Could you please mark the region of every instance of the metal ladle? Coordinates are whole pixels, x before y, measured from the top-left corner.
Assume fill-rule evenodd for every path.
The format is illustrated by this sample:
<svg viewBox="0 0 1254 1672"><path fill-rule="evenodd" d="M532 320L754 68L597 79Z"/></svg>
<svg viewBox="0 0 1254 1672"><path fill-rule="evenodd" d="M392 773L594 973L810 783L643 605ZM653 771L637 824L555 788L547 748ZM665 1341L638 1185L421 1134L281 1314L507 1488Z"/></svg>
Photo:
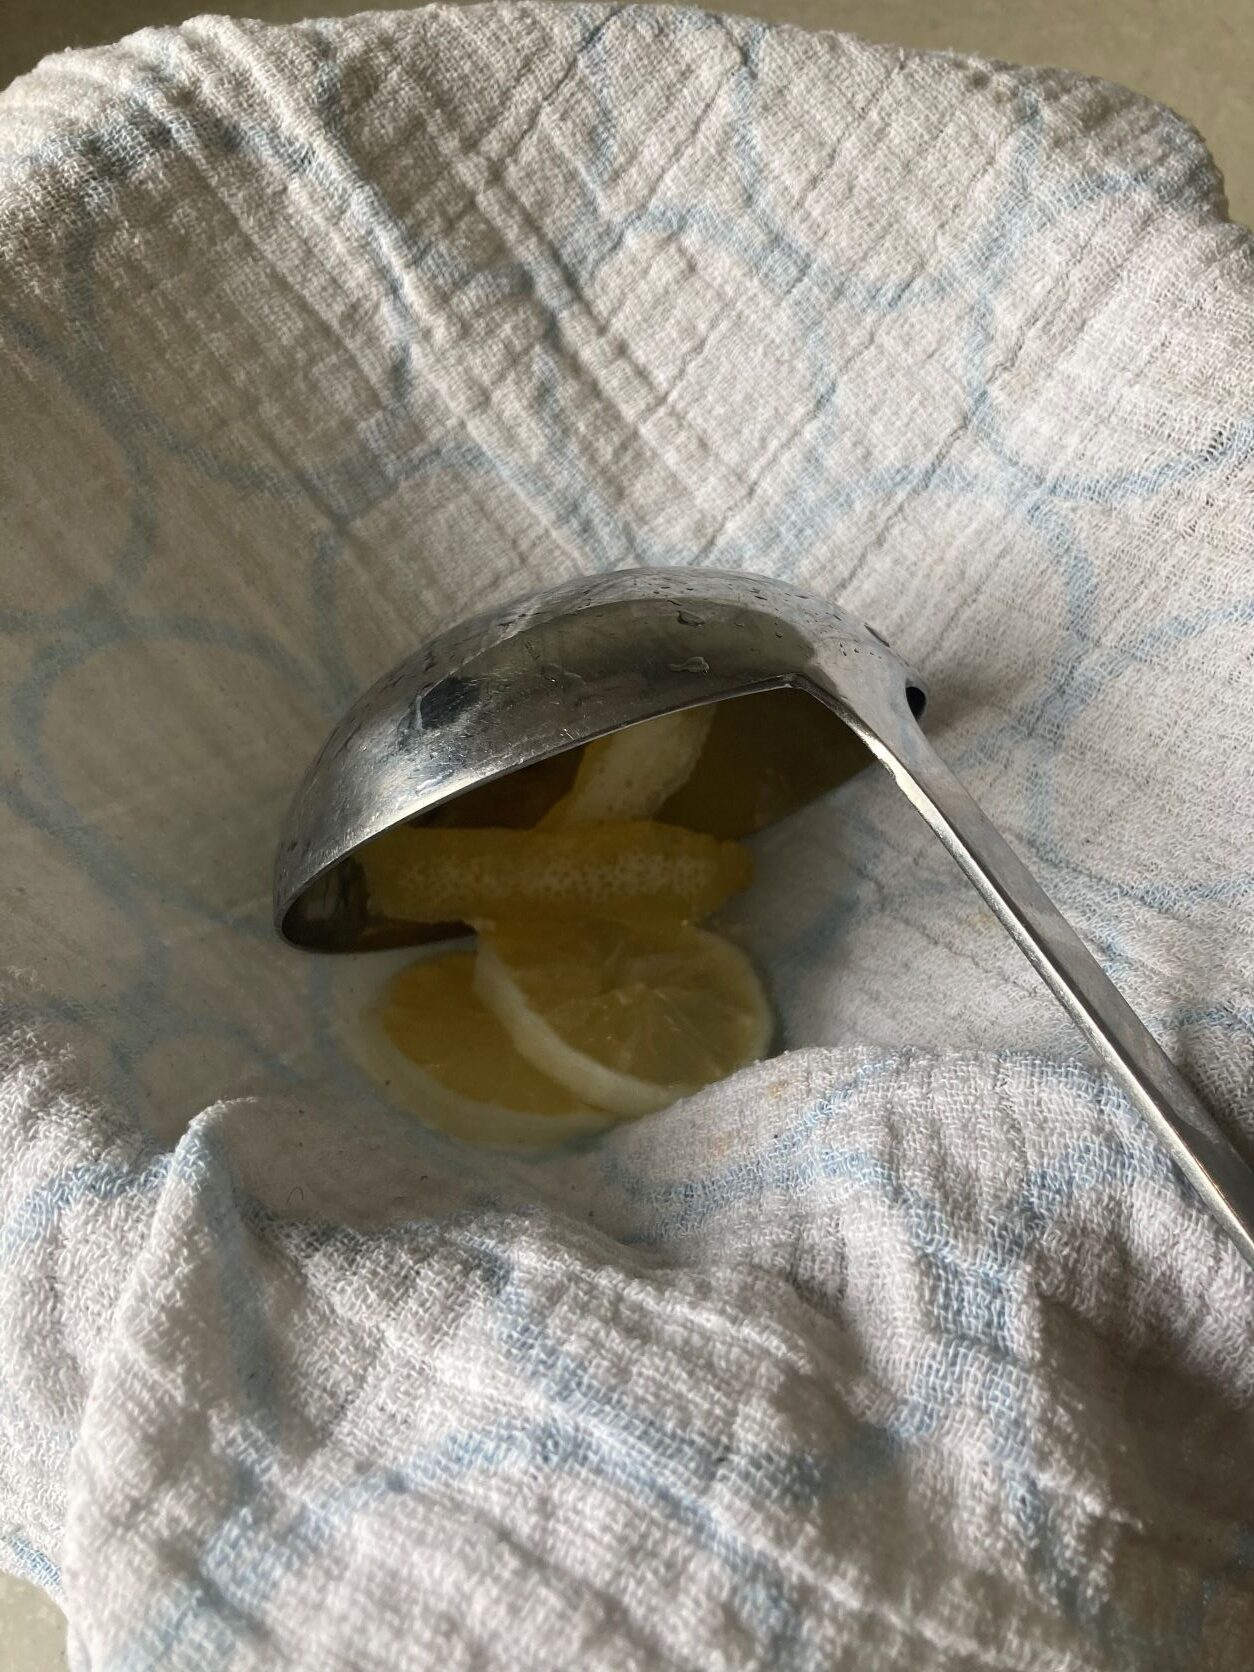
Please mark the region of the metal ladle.
<svg viewBox="0 0 1254 1672"><path fill-rule="evenodd" d="M745 732L736 770L774 778L767 819L823 792L860 765L833 713L886 769L953 856L1144 1116L1247 1261L1254 1267L1254 1175L1036 881L930 746L918 723L926 700L923 685L877 634L827 602L768 577L691 569L654 569L584 578L543 591L444 633L367 690L339 724L310 768L289 811L275 866L275 923L293 945L328 951L356 951L431 938L433 932L373 916L354 852L399 822L450 814L449 803L511 773L526 772L598 736L681 708L718 702ZM787 715L752 694L791 692ZM738 815L736 835L764 821L752 808Z"/></svg>

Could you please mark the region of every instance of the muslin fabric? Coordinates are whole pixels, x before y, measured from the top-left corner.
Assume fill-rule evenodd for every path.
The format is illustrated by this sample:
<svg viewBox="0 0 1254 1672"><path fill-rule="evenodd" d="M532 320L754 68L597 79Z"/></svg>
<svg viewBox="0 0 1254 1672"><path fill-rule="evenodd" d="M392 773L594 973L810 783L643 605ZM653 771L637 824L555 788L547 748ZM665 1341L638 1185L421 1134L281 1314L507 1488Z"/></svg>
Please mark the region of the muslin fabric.
<svg viewBox="0 0 1254 1672"><path fill-rule="evenodd" d="M210 18L49 60L0 96L0 833L5 1020L0 1098L0 1560L64 1602L76 1668L871 1668L1247 1668L1254 1634L1254 1281L903 798L875 771L757 840L758 880L729 925L766 971L787 1052L583 1149L530 1157L459 1147L393 1107L342 1044L343 989L361 966L285 948L269 926L269 870L284 804L334 719L365 685L428 635L487 605L573 574L680 562L785 575L867 618L930 679L930 732L1248 1154L1254 1144L1254 258L1201 141L1182 120L1127 91L1065 73L908 52L693 11L512 5L381 14L277 29Z"/></svg>

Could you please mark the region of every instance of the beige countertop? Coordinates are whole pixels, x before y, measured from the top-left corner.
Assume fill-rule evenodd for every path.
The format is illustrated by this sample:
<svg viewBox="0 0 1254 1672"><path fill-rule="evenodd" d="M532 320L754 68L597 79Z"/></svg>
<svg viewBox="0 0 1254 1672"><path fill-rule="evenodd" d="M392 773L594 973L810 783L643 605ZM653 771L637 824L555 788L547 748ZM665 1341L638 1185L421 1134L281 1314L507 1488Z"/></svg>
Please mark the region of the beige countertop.
<svg viewBox="0 0 1254 1672"><path fill-rule="evenodd" d="M1233 219L1254 223L1254 0L1109 0L1100 7L1089 0L782 0L748 0L725 9L927 49L952 48L1018 62L1059 65L1125 83L1173 107L1201 130L1225 176ZM0 86L33 65L44 54L71 46L101 44L148 24L176 22L203 9L287 22L308 15L344 15L370 6L333 0L259 0L252 4L188 4L186 0L4 0L0 47ZM0 1672L53 1672L66 1666L59 1614L34 1588L0 1574Z"/></svg>

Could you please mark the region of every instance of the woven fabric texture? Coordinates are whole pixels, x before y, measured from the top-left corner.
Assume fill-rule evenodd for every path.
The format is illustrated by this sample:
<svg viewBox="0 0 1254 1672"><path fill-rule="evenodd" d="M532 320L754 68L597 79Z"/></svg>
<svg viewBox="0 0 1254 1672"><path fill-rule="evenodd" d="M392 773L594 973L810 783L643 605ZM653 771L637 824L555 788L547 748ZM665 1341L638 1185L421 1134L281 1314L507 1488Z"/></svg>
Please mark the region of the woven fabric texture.
<svg viewBox="0 0 1254 1672"><path fill-rule="evenodd" d="M871 621L931 682L930 732L1248 1154L1254 1142L1254 257L1200 140L1180 119L1126 91L1066 74L900 51L696 12L517 5L390 14L280 29L209 19L48 61L0 96L0 969L0 1559L63 1600L77 1669L592 1668L1242 1669L1254 1640L1254 1282L900 794L873 772L758 841L759 880L734 923L769 977L789 1052L577 1153L504 1159L427 1134L359 1074L336 1032L344 966L282 947L269 927L269 868L284 804L334 719L363 686L439 627L551 580L630 565L706 564L789 576Z"/></svg>

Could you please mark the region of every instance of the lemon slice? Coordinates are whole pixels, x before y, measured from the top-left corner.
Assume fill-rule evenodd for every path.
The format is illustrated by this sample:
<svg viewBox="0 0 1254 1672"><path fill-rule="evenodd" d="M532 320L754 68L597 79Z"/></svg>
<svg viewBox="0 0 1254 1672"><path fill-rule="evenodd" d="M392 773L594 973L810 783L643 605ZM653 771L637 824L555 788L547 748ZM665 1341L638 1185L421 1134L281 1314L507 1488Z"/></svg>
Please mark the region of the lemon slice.
<svg viewBox="0 0 1254 1672"><path fill-rule="evenodd" d="M341 1034L355 1060L376 1080L389 1100L435 1128L480 1143L547 1145L605 1128L614 1117L587 1106L518 1053L504 1029L476 995L473 983L475 956L467 950L407 961L361 1004ZM360 982L354 995L361 1000Z"/></svg>
<svg viewBox="0 0 1254 1672"><path fill-rule="evenodd" d="M638 821L552 830L398 828L379 837L361 852L373 909L392 919L426 923L591 915L649 922L704 917L750 881L753 862L742 846L672 826Z"/></svg>
<svg viewBox="0 0 1254 1672"><path fill-rule="evenodd" d="M714 719L715 705L683 710L630 726L588 744L582 753L573 786L545 815L540 824L546 828L649 818L687 782L700 756Z"/></svg>
<svg viewBox="0 0 1254 1672"><path fill-rule="evenodd" d="M626 1117L657 1110L761 1057L768 1047L772 1024L767 998L746 956L720 936L688 925L632 926L601 921L506 924L480 935L475 988L523 1058L583 1100Z"/></svg>

